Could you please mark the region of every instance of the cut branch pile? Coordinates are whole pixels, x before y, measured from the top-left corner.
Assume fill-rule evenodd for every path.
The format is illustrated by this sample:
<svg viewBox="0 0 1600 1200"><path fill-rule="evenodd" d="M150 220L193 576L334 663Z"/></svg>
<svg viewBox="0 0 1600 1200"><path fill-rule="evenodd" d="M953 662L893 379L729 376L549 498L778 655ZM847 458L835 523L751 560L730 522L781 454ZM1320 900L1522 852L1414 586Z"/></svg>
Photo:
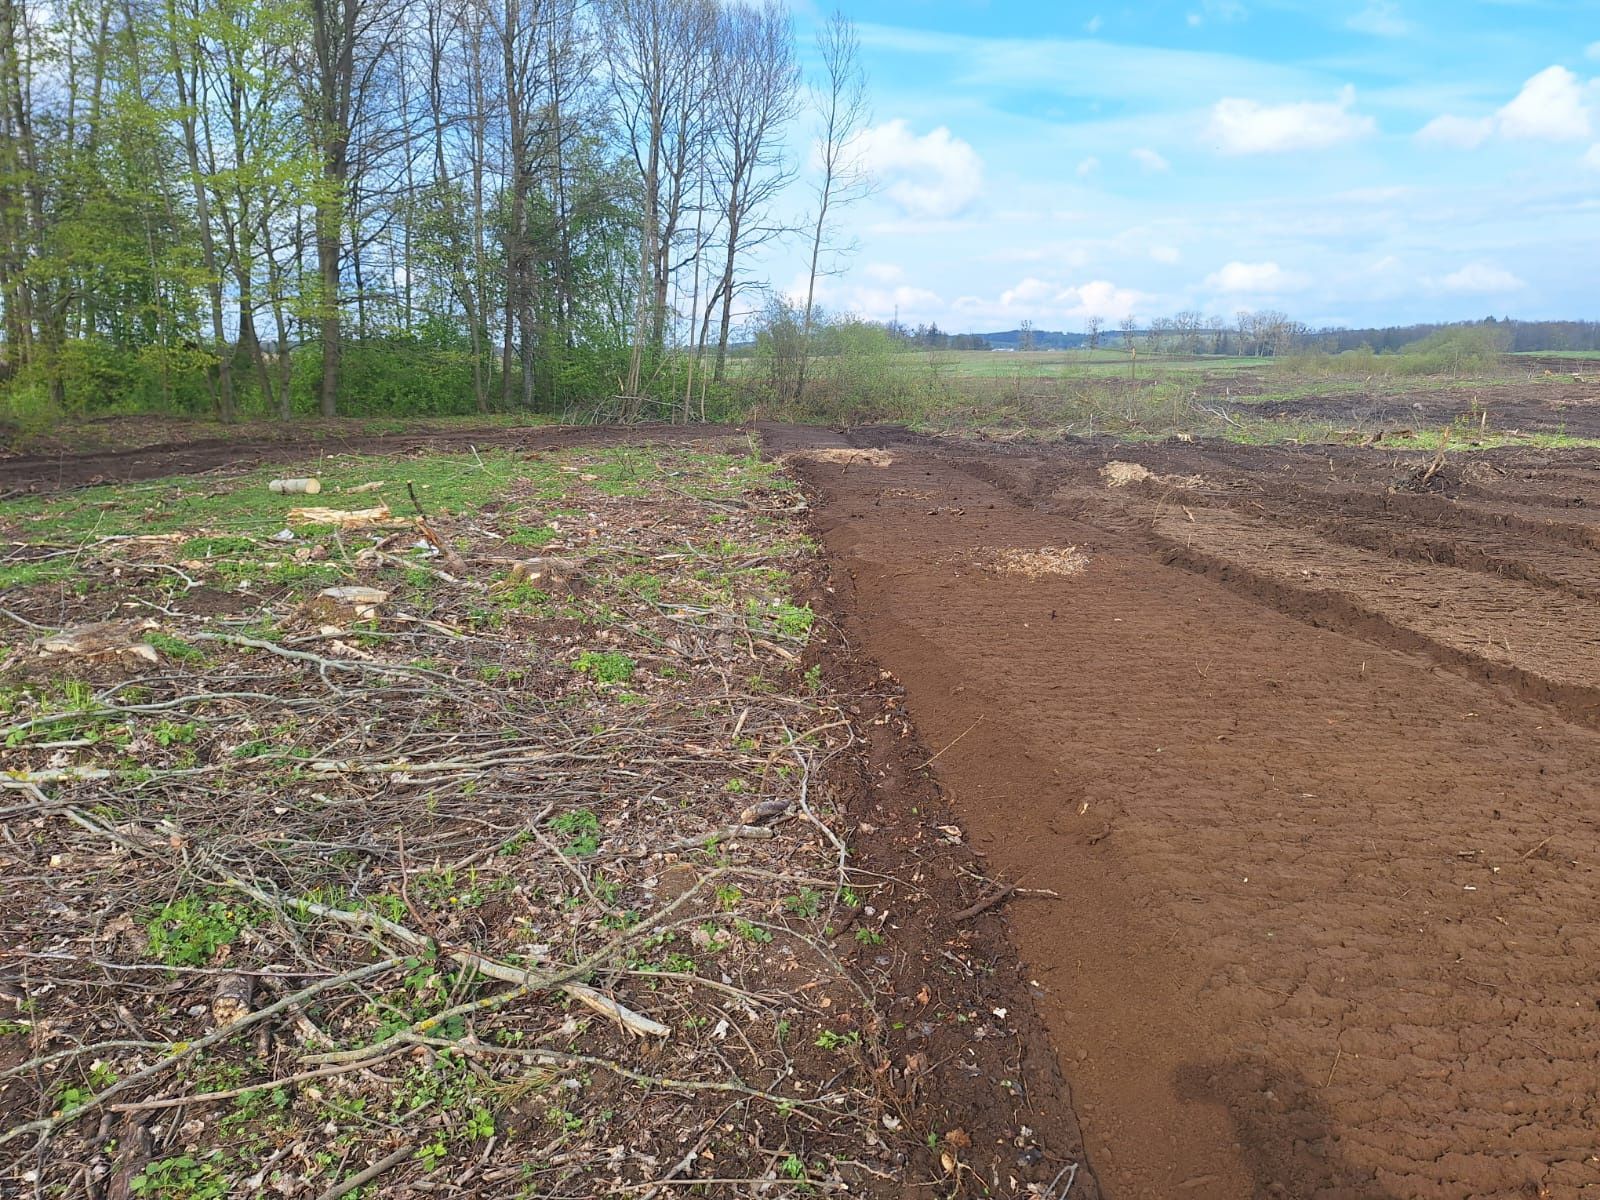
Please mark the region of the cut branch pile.
<svg viewBox="0 0 1600 1200"><path fill-rule="evenodd" d="M143 542L111 533L67 545L44 519L19 527L0 567L70 560L76 571L9 593L3 616L0 902L0 1185L71 1197L114 1194L340 1196L381 1178L382 1195L644 1195L710 1178L835 1191L893 1174L874 1050L879 1022L837 939L863 907L821 767L852 744L852 724L798 672L812 614L790 601L790 572L805 561L783 480L745 454L627 449L534 459L490 507L450 514L430 501L422 539L340 521L290 536L221 537L204 528ZM260 503L265 488L240 487L238 504Z"/></svg>

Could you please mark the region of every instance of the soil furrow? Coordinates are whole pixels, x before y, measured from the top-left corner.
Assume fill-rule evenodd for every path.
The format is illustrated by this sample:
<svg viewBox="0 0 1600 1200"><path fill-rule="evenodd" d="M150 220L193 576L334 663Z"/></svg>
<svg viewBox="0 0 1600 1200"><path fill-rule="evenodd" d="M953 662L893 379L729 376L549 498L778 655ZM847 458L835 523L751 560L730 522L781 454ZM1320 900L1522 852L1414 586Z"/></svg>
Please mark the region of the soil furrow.
<svg viewBox="0 0 1600 1200"><path fill-rule="evenodd" d="M771 431L774 448L800 452L855 443L885 448L882 465L796 459L813 491L822 541L854 581L850 636L899 677L951 804L995 873L1060 892L1061 901L1017 901L1007 914L1079 1108L1095 1169L1109 1197L1573 1197L1600 1194L1592 1128L1599 1101L1592 1038L1599 942L1600 737L1531 697L1576 707L1600 679L1594 605L1562 589L1355 547L1311 531L1340 519L1324 489L1369 487L1376 503L1394 481L1389 456L1339 455L1261 448L1217 450L1225 469L1205 467L1210 447L944 445L894 432ZM1148 491L1105 487L1098 471L1112 457L1259 499L1270 511L1153 504ZM1006 575L994 553L1075 547L1086 563L1061 574ZM1188 551L1218 564L1214 575L1151 553L1158 539L1180 546L1200 533ZM1428 538L1449 537L1449 502ZM1459 654L1475 677L1440 665Z"/></svg>

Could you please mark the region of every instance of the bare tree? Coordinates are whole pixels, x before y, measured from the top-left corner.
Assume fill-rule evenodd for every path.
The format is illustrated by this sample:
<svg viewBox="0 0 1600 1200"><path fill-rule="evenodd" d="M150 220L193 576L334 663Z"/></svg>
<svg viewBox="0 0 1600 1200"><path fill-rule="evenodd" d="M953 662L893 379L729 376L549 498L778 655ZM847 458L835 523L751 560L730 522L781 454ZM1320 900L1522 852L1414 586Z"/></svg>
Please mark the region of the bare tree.
<svg viewBox="0 0 1600 1200"><path fill-rule="evenodd" d="M1236 314L1236 324L1238 333L1240 353L1252 356L1260 356L1259 326L1255 314L1241 309Z"/></svg>
<svg viewBox="0 0 1600 1200"><path fill-rule="evenodd" d="M1088 345L1091 352L1098 349L1103 322L1103 318L1097 315L1092 315L1087 318L1086 329Z"/></svg>
<svg viewBox="0 0 1600 1200"><path fill-rule="evenodd" d="M739 259L780 232L761 221L773 201L794 177L783 156L782 131L795 114L800 76L795 58L792 26L783 0L768 0L757 8L735 3L722 14L720 36L725 44L717 94L717 135L712 146L717 169L713 182L722 210L725 250L722 272L707 303L705 322L720 305L720 318L714 380L723 381L735 299L740 288Z"/></svg>
<svg viewBox="0 0 1600 1200"><path fill-rule="evenodd" d="M528 227L530 201L540 169L544 139L538 125L542 112L543 76L547 61L541 45L545 15L542 0L504 0L498 7L491 5L486 8L497 39L501 62L501 92L506 134L504 170L506 175L505 216L502 238L505 250L504 327L502 346L502 400L509 405L513 383L513 357L516 334L520 328L522 347L522 386L524 407L532 405L533 375L530 368L534 337L532 261Z"/></svg>
<svg viewBox="0 0 1600 1200"><path fill-rule="evenodd" d="M857 144L870 118L866 76L860 62L859 38L852 22L837 10L818 33L817 44L823 67L822 78L813 89L813 101L820 125L815 152L821 169L816 192L816 211L812 232L806 304L803 311L801 355L796 378L794 398L797 404L803 400L815 307L815 294L824 252L832 232L831 222L838 208L864 196L870 188L870 177L860 158Z"/></svg>
<svg viewBox="0 0 1600 1200"><path fill-rule="evenodd" d="M322 417L336 416L342 346L341 275L352 180L352 138L355 120L368 112L367 99L373 92L380 63L390 50L393 33L390 0L310 0L310 61L301 68L302 89L311 141L318 154L321 177L314 192L315 242L319 287L318 310L322 368L318 399Z"/></svg>
<svg viewBox="0 0 1600 1200"><path fill-rule="evenodd" d="M198 15L192 10L180 11L175 0L166 0L164 24L167 38L168 65L176 91L180 126L194 206L202 264L209 298L214 352L217 358L215 395L218 418L231 423L236 415L231 366L233 354L226 341L222 289L224 266L216 251L211 212L209 178L201 166L198 135L200 70Z"/></svg>
<svg viewBox="0 0 1600 1200"><path fill-rule="evenodd" d="M637 297L632 345L623 394L636 400L640 392L647 352L658 353L662 348L674 244L700 151L706 111L700 89L704 77L699 68L714 42L715 9L710 0L605 0L599 17L608 26L607 51L610 87L617 118L640 180L640 234Z"/></svg>

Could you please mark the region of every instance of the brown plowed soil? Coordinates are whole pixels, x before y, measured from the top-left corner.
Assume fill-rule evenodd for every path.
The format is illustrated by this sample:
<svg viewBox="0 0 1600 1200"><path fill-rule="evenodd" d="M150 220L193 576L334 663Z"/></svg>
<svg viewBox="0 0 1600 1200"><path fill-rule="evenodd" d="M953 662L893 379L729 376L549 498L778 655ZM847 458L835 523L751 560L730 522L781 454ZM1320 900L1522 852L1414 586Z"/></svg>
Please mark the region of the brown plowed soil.
<svg viewBox="0 0 1600 1200"><path fill-rule="evenodd" d="M1580 361L1557 373L1544 368L1530 369L1526 379L1394 391L1346 392L1236 405L1236 411L1291 420L1326 422L1365 432L1432 429L1469 417L1486 435L1525 434L1551 434L1590 438L1600 436L1600 362L1585 364ZM1248 394L1248 387L1235 388L1237 392Z"/></svg>
<svg viewBox="0 0 1600 1200"><path fill-rule="evenodd" d="M1081 1114L1090 1162L1109 1197L1600 1197L1600 612L1600 453L1503 451L1449 463L1423 483L1425 457L1349 449L1081 443L1029 448L947 442L889 429L842 434L772 427L765 434L814 490L817 528L854 588L845 632L906 684L906 702L951 802L992 872L1062 896L1014 898L1006 912ZM1101 471L1111 459L1141 464L1151 476L1114 488ZM1007 573L1019 560L1068 573Z"/></svg>

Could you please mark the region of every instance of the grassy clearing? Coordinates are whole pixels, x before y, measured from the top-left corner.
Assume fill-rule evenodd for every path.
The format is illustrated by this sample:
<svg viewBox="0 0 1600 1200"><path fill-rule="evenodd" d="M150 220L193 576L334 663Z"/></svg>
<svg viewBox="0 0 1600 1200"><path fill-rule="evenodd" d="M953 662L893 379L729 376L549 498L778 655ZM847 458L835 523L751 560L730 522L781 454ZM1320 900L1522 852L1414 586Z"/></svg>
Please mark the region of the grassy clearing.
<svg viewBox="0 0 1600 1200"><path fill-rule="evenodd" d="M1600 438L1553 433L1482 432L1469 420L1445 428L1423 429L1401 435L1385 436L1381 444L1387 448L1425 450L1438 450L1442 444L1452 451L1487 450L1508 447L1555 449L1582 449L1600 447Z"/></svg>
<svg viewBox="0 0 1600 1200"><path fill-rule="evenodd" d="M1003 434L1048 438L1064 436L1112 436L1136 441L1176 436L1217 438L1251 444L1344 442L1378 430L1361 412L1386 411L1417 426L1410 434L1385 436L1384 445L1425 450L1437 445L1439 425L1453 418L1410 414L1413 403L1457 413L1452 444L1464 449L1516 445L1558 448L1588 446L1592 440L1559 429L1525 432L1495 427L1497 405L1480 401L1514 387L1534 400L1555 383L1500 369L1438 376L1328 374L1303 370L1290 360L1238 360L1221 363L1167 362L1147 374L1141 362L1139 379L1087 370L1017 369L1008 374L948 376L872 414L878 419L901 420L930 433ZM992 355L1003 360L1052 356ZM1487 406L1489 422L1479 425Z"/></svg>
<svg viewBox="0 0 1600 1200"><path fill-rule="evenodd" d="M255 419L226 424L206 415L174 416L154 413L69 420L60 419L8 430L0 420L0 447L33 454L123 451L159 445L196 443L206 441L324 443L335 446L350 439L402 433L447 432L460 429L509 429L546 427L557 420L551 415L517 412L448 417L348 417L326 420L300 416L291 425L277 419Z"/></svg>
<svg viewBox="0 0 1600 1200"><path fill-rule="evenodd" d="M478 1196L602 1195L707 1173L799 1190L857 1190L927 1131L887 1129L876 1079L882 1024L852 967L890 934L844 855L844 831L818 779L851 727L802 660L816 627L794 584L809 557L788 481L738 440L713 445L323 460L321 505L396 508L411 481L454 565L407 521L364 530L298 526L280 542L291 501L268 493L265 471L35 498L5 510L7 588L0 659L4 821L28 832L0 848L0 926L28 987L0 1059L4 1186L37 1168L46 1195L85 1196L84 1181L121 1174L132 1194L181 1198L257 1193L315 1197L384 1162L373 1196L418 1183ZM95 1132L102 1115L139 1101L121 1139L152 1128L149 1151L123 1158ZM83 653L45 652L58 630L100 639ZM321 595L333 585L374 589L363 601Z"/></svg>

